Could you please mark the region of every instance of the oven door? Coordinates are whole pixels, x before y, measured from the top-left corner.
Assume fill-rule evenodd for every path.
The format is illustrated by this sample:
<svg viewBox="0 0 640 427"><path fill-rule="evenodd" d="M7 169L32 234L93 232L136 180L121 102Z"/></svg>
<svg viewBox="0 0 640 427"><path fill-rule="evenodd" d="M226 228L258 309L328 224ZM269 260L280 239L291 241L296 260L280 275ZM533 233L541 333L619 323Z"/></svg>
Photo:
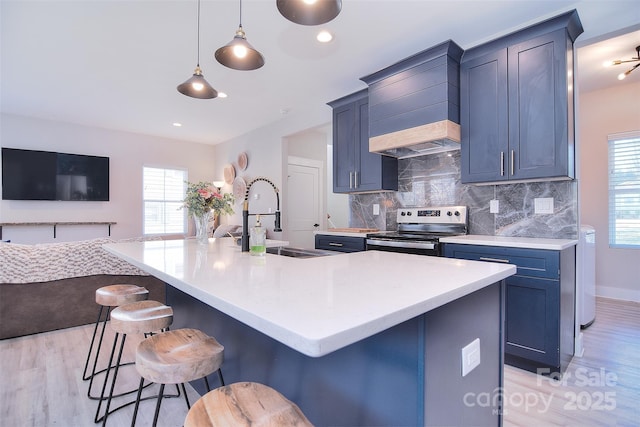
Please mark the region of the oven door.
<svg viewBox="0 0 640 427"><path fill-rule="evenodd" d="M440 251L440 246L438 242L430 241L404 240L399 240L379 238L368 238L366 241L367 245L366 250L374 250L412 254L431 256L441 256Z"/></svg>

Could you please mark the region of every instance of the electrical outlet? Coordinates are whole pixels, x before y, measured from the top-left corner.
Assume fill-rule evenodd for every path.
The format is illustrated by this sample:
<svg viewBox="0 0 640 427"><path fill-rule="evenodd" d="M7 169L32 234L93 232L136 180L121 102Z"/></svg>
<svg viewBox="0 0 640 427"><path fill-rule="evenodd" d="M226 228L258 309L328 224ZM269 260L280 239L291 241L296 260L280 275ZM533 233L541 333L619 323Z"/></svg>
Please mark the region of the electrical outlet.
<svg viewBox="0 0 640 427"><path fill-rule="evenodd" d="M499 201L496 199L492 200L490 200L490 213L496 214L499 213Z"/></svg>
<svg viewBox="0 0 640 427"><path fill-rule="evenodd" d="M480 342L479 338L477 338L461 350L462 364L462 375L463 377L470 373L473 369L480 365L481 358L480 355Z"/></svg>
<svg viewBox="0 0 640 427"><path fill-rule="evenodd" d="M380 211L380 209L379 204L373 204L373 215L379 215Z"/></svg>
<svg viewBox="0 0 640 427"><path fill-rule="evenodd" d="M554 198L534 198L534 214L554 214Z"/></svg>

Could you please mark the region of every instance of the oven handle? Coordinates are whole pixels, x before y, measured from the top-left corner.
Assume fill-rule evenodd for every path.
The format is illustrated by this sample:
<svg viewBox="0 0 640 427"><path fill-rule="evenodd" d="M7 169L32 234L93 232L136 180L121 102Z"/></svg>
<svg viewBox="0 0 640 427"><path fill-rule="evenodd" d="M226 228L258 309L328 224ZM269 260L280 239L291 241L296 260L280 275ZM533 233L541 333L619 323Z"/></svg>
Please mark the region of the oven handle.
<svg viewBox="0 0 640 427"><path fill-rule="evenodd" d="M397 241L377 239L367 239L366 241L367 245L373 245L385 247L409 248L412 249L435 249L436 244L431 242L417 242L401 241Z"/></svg>

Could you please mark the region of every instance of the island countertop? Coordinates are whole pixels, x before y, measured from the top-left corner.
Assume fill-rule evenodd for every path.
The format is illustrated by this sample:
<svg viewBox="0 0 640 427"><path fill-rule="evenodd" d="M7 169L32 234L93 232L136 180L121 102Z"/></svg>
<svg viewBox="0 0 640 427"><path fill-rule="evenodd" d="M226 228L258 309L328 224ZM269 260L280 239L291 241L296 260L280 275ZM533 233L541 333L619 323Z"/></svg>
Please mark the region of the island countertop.
<svg viewBox="0 0 640 427"><path fill-rule="evenodd" d="M413 318L515 274L516 266L377 251L368 251L302 259L269 254L260 258L241 251L231 238L209 239L208 245L198 244L194 239L117 243L105 245L106 250L212 307L308 356L320 357Z"/></svg>

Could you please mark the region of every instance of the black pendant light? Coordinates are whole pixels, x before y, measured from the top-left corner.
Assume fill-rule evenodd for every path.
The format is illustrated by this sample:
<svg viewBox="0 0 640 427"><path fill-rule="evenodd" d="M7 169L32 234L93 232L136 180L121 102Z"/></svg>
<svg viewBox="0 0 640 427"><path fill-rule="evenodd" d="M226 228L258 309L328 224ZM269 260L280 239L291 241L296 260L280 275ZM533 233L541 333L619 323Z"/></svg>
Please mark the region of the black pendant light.
<svg viewBox="0 0 640 427"><path fill-rule="evenodd" d="M341 12L342 0L277 0L277 7L280 13L287 19L297 24L310 26L323 24L328 22L335 18Z"/></svg>
<svg viewBox="0 0 640 427"><path fill-rule="evenodd" d="M255 49L249 43L246 39L246 35L242 26L242 0L240 0L240 18L239 27L232 41L220 48L215 53L215 57L217 61L226 67L238 70L254 70L263 66L265 62L263 56Z"/></svg>
<svg viewBox="0 0 640 427"><path fill-rule="evenodd" d="M177 90L184 95L201 99L210 99L218 97L218 92L206 81L202 73L199 63L199 54L200 46L199 42L200 32L200 0L198 0L197 27L197 31L198 35L197 40L197 66L192 77L183 83L177 86Z"/></svg>

